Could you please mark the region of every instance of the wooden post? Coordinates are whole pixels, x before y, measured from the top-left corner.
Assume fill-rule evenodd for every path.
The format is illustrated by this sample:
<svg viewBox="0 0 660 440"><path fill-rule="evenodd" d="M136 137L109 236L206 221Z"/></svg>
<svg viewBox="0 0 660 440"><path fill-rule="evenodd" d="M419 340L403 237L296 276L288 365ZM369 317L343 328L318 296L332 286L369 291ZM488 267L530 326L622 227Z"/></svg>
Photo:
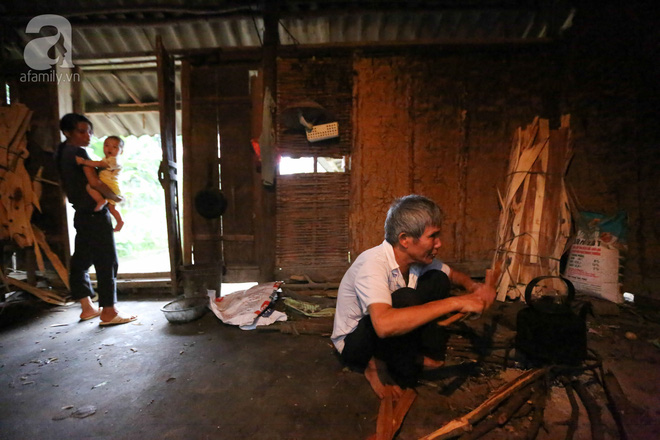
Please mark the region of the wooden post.
<svg viewBox="0 0 660 440"><path fill-rule="evenodd" d="M182 118L182 135L184 148L182 153L183 171L182 191L183 195L183 207L182 254L182 260L184 265L192 265L193 231L192 223L193 203L192 198L191 182L189 177L191 173L190 169L191 157L193 153L192 149L185 147L191 144L192 134L192 123L190 113L191 100L190 87L191 66L189 60L183 60L181 70Z"/></svg>
<svg viewBox="0 0 660 440"><path fill-rule="evenodd" d="M182 255L178 215L178 201L176 151L175 143L176 131L175 104L175 81L174 60L165 48L159 35L157 39L158 88L160 111L161 140L163 156L159 171L159 179L165 192L166 213L168 233L168 241L170 257L171 291L175 297L178 292L178 272L182 262Z"/></svg>
<svg viewBox="0 0 660 440"><path fill-rule="evenodd" d="M84 93L82 85L82 78L83 74L82 70L79 66L75 66L73 70L74 78L76 74L80 81L71 81L72 86L71 95L73 112L81 114L85 113Z"/></svg>
<svg viewBox="0 0 660 440"><path fill-rule="evenodd" d="M269 281L275 278L275 270L276 200L275 186L260 185L261 194L260 215L257 234L255 238L257 250L260 260L259 266L260 282ZM279 0L276 1L266 2L264 17L264 34L262 63L263 67L263 90L262 97L266 97L266 91L270 92L274 100L277 92L277 51L279 43ZM262 153L274 155L275 151L265 152L262 149ZM264 172L263 167L268 165L262 161L262 173ZM275 114L272 119L275 120Z"/></svg>

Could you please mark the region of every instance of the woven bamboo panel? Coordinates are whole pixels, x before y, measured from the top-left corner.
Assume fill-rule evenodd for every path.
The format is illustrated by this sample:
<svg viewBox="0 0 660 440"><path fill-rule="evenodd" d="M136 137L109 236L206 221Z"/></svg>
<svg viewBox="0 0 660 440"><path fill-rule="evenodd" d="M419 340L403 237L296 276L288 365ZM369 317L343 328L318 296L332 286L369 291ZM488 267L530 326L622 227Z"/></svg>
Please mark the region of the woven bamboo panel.
<svg viewBox="0 0 660 440"><path fill-rule="evenodd" d="M348 234L349 173L318 173L278 176L277 199L277 217L276 264L281 268L306 266L318 268L347 265Z"/></svg>
<svg viewBox="0 0 660 440"><path fill-rule="evenodd" d="M330 116L329 120L316 123L339 122L339 138L311 143L307 141L304 130L292 130L281 124L280 118L276 119L277 146L280 154L294 156L308 156L313 155L331 157L340 157L350 153L352 137L351 111L352 107L352 63L350 57L343 58L283 59L278 61L277 84L277 113L302 101L314 101L326 109Z"/></svg>

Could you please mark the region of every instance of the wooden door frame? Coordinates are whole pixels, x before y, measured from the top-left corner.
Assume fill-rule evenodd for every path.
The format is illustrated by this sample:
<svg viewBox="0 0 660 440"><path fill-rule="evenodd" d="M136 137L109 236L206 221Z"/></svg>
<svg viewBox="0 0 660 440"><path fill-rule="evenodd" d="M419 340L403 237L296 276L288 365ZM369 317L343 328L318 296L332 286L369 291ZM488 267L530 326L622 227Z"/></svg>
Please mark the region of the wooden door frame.
<svg viewBox="0 0 660 440"><path fill-rule="evenodd" d="M182 255L178 209L177 169L176 156L176 114L175 91L175 71L173 58L164 47L160 35L157 39L157 68L161 140L163 155L159 171L159 180L165 192L166 215L170 261L171 287L172 293L176 296L178 292L179 282L178 272L182 264Z"/></svg>

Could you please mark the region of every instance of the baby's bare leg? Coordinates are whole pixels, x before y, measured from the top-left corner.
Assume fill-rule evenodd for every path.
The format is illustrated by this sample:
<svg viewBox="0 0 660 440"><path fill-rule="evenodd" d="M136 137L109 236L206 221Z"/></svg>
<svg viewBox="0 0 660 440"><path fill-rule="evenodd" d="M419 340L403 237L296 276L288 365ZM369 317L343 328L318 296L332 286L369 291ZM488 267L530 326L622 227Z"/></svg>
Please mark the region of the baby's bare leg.
<svg viewBox="0 0 660 440"><path fill-rule="evenodd" d="M111 214L115 219L116 221L116 225L114 229L115 232L119 232L122 228L124 224L123 218L122 217L119 211L117 210L115 205L109 203L108 207Z"/></svg>
<svg viewBox="0 0 660 440"><path fill-rule="evenodd" d="M88 193L97 203L96 207L95 207L94 211L97 212L103 209L103 207L107 204L107 200L105 199L101 193L94 189L88 184L86 187L86 189Z"/></svg>

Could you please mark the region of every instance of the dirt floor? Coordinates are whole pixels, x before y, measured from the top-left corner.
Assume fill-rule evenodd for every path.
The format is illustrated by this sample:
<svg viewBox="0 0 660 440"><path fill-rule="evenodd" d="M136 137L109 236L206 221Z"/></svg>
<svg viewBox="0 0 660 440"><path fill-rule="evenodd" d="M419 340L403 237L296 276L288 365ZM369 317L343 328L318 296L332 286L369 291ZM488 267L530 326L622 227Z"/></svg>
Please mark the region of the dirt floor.
<svg viewBox="0 0 660 440"><path fill-rule="evenodd" d="M160 310L167 298L120 297L123 309L140 314L138 322L105 329L93 321L78 322L79 306L54 307L21 293L0 307L0 439L211 439L367 439L376 433L380 402L360 374L341 367L326 333L330 319L308 318L279 304L291 320L248 332L220 322L211 312L188 324L169 324ZM452 326L446 367L427 374L416 389L417 395L395 438L400 439L442 438L525 439L538 428L538 439L564 439L568 430L574 430L574 439L619 439L623 428L630 440L660 439L660 314L654 309L589 301L595 306L588 318L588 341L591 359L576 368L550 368L527 388L482 413L471 433L455 432L451 437L436 437L432 434L451 421L476 412L493 395L520 376L532 372L511 349L518 305L499 303L484 317ZM612 376L620 386L619 416L614 417L603 382L606 376L612 395ZM591 396L594 403L588 415L582 396ZM566 393L566 382L577 392Z"/></svg>

